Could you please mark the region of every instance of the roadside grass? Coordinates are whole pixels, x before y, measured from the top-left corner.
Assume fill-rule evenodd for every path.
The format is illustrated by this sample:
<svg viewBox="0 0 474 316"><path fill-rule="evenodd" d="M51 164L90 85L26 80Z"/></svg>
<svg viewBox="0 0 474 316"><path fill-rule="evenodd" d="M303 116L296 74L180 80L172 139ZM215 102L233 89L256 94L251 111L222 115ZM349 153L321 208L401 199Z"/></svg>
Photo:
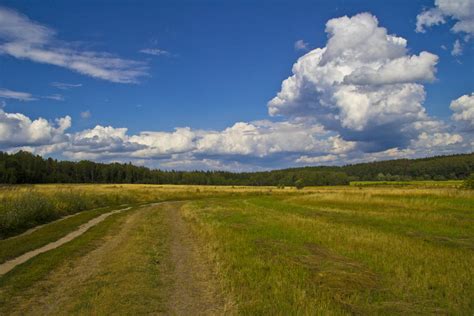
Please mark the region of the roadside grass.
<svg viewBox="0 0 474 316"><path fill-rule="evenodd" d="M0 279L0 314L21 314L28 312L62 315L73 315L91 314L95 315L161 313L166 313L169 281L163 274L170 269L169 262L168 228L164 223L164 215L159 206L138 208L111 216L78 238L59 248L41 255L18 267Z"/></svg>
<svg viewBox="0 0 474 316"><path fill-rule="evenodd" d="M408 192L403 189L384 189L375 189L371 198L358 197L349 189L346 194L338 189L323 193L286 197L250 197L246 199L218 199L188 202L184 208L185 219L192 223L203 239L212 245L222 269L222 277L227 281L228 289L236 297L240 314L415 314L471 314L474 310L474 227L473 223L474 209L473 196L467 193L456 194L434 190Z"/></svg>
<svg viewBox="0 0 474 316"><path fill-rule="evenodd" d="M99 192L58 189L52 192L46 193L42 193L30 188L22 190L3 189L0 193L0 239L18 234L30 228L82 211L102 207L127 203L132 203L137 201L134 196L125 192L104 194Z"/></svg>
<svg viewBox="0 0 474 316"><path fill-rule="evenodd" d="M109 217L99 224L93 227L79 237L60 247L37 256L19 266L0 278L0 314L4 315L8 315L14 312L18 307L28 303L28 297L39 293L45 289L36 289L32 286L46 277L55 269L62 265L71 263L100 246L104 241L107 235L112 235L117 233L123 223L131 210L129 210ZM68 280L63 281L68 283Z"/></svg>
<svg viewBox="0 0 474 316"><path fill-rule="evenodd" d="M57 240L75 230L81 225L102 214L110 211L114 208L108 207L101 208L82 212L71 217L47 224L30 233L13 237L8 239L0 240L0 263L4 262L19 256L27 252L41 247L47 244Z"/></svg>
<svg viewBox="0 0 474 316"><path fill-rule="evenodd" d="M121 185L99 184L47 184L45 185L28 185L6 186L0 187L0 240L8 237L17 235L33 227L53 221L65 216L86 210L109 206L116 206L126 203L145 203L163 201L199 199L215 196L239 196L269 194L273 191L271 187L241 187L165 185L119 184ZM286 193L292 190L280 191Z"/></svg>

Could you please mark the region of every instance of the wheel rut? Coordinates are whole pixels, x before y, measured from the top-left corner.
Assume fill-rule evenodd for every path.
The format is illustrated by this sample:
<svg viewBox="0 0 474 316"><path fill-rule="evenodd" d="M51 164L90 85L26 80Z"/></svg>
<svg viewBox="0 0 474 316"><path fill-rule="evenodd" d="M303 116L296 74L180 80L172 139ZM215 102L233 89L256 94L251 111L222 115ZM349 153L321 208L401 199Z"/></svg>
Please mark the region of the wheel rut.
<svg viewBox="0 0 474 316"><path fill-rule="evenodd" d="M92 311L108 310L113 302L94 300L95 295L83 296L91 291L101 291L96 294L114 290L110 286L125 286L117 280L108 281L99 287L93 288L97 278L114 272L107 269L121 263L120 256L132 256L137 250L133 247L124 252L134 242L129 238L143 227L143 215L153 209L164 216L160 225L147 227L164 231L167 237L159 240L154 239L146 240L146 246L136 244L137 248L154 249L155 243L164 242L165 246L163 251L164 257L155 263L159 265L158 276L161 281L153 291L163 298L163 309L159 311L151 309L152 301L148 304L141 302L141 310L149 314L182 315L236 315L236 308L230 295L224 289L216 271L216 264L211 260L209 249L205 242L188 222L182 216L182 207L185 202L161 202L142 206L129 214L118 232L107 236L99 247L74 261L66 263L52 270L46 278L38 281L25 291L12 298L13 314L31 313L40 315L55 314L67 314L74 310L75 306L87 306ZM59 247L83 234L92 227L114 214L125 211L132 207L128 207L103 214L82 225L76 230L56 241L0 265L0 274L4 274L37 255ZM154 277L153 271L144 269L148 263L143 260L137 260L132 267L134 271L143 271L143 278L135 279L135 283ZM129 291L128 287L123 289L122 293ZM130 298L138 293L130 292ZM154 295L150 295L147 299L153 300ZM121 310L125 315L127 310Z"/></svg>
<svg viewBox="0 0 474 316"><path fill-rule="evenodd" d="M211 263L204 253L203 248L203 244L197 239L190 226L182 217L180 209L181 205L177 205L167 204L164 210L169 221L170 237L170 258L172 269L169 277L171 277L173 286L170 292L169 305L169 310L172 315L210 315L235 314L233 304L224 292L222 287L215 273Z"/></svg>
<svg viewBox="0 0 474 316"><path fill-rule="evenodd" d="M34 250L25 253L13 259L0 264L0 276L4 275L19 265L22 264L36 256L43 253L57 248L74 239L78 237L84 233L88 230L101 222L111 215L130 209L131 207L115 210L98 216L92 219L86 223L81 225L78 229L55 241Z"/></svg>

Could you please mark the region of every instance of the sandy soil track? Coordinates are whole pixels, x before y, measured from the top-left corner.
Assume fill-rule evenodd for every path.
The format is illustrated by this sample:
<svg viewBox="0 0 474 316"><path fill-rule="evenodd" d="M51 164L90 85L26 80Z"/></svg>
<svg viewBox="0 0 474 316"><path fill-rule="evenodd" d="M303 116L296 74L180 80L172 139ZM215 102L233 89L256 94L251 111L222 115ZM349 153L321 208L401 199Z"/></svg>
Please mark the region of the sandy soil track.
<svg viewBox="0 0 474 316"><path fill-rule="evenodd" d="M57 248L74 239L78 237L87 231L87 230L101 222L111 215L130 209L131 207L116 210L103 214L99 215L88 222L82 225L76 230L59 239L56 241L34 250L28 252L18 257L0 264L0 276L7 273L17 266L23 263L40 254L51 250Z"/></svg>
<svg viewBox="0 0 474 316"><path fill-rule="evenodd" d="M69 315L70 313L107 314L111 312L121 314L136 313L174 315L231 315L236 313L234 303L225 292L214 271L213 264L206 254L205 247L191 227L183 218L181 214L182 202L162 202L143 206L127 214L119 229L105 236L104 241L99 247L81 257L53 269L45 278L38 281L21 293L11 298L7 312L12 315L34 314L39 315ZM23 255L0 266L3 273L39 254L58 247L79 236L111 215L130 209L124 208L100 215L73 232L55 242ZM165 238L150 238L150 230L163 231ZM159 261L152 259L157 250L163 255ZM155 224L149 222L157 216L163 218ZM156 269L150 269L150 262L156 265ZM117 299L127 303L123 306ZM160 243L165 243L162 247L156 247ZM149 282L157 278L161 280Z"/></svg>

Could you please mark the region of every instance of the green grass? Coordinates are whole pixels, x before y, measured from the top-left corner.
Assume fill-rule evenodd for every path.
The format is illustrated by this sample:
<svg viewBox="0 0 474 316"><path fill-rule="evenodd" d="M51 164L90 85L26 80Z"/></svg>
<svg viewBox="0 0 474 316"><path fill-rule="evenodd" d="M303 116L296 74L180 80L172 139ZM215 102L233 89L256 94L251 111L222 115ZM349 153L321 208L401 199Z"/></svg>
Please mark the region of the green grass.
<svg viewBox="0 0 474 316"><path fill-rule="evenodd" d="M109 212L112 209L109 207L103 207L105 208L96 209L82 212L68 218L48 224L28 234L15 237L3 240L0 240L0 263L19 256L27 252L41 247L49 243L57 240L75 230L81 225L98 216L103 213Z"/></svg>
<svg viewBox="0 0 474 316"><path fill-rule="evenodd" d="M166 310L166 289L169 285L165 282L162 273L168 250L167 237L168 231L163 222L163 214L158 207L152 210L136 209L111 216L76 239L59 248L38 256L15 269L0 279L0 314L22 313L38 306L44 307L44 300L52 300L47 313L66 315L99 314L142 314L146 312L161 313ZM95 249L100 250L98 254L89 258L86 257ZM104 249L98 248L108 241L110 242ZM128 225L128 229L122 229Z"/></svg>
<svg viewBox="0 0 474 316"><path fill-rule="evenodd" d="M68 298L66 305L62 307L64 314L83 314L110 315L126 313L132 315L152 313L164 313L167 307L166 298L168 285L162 276L163 265L168 254L167 238L168 230L164 223L164 216L160 209L156 208L152 210L141 211L133 223L133 227L113 251L113 256L105 256L97 272L92 279L74 288L74 295Z"/></svg>
<svg viewBox="0 0 474 316"><path fill-rule="evenodd" d="M416 180L412 181L351 181L350 184L352 186L398 186L396 187L404 186L427 187L459 187L463 185L463 180L442 180L438 181L430 180Z"/></svg>
<svg viewBox="0 0 474 316"><path fill-rule="evenodd" d="M227 293L234 301L240 315L345 315L349 314L382 315L431 314L472 315L474 311L474 192L449 186L428 185L382 186L311 187L300 190L288 189L234 187L146 186L75 186L85 194L129 194L142 203L162 200L187 200L181 211L196 237L205 245L205 254L225 286ZM167 269L169 241L164 213L157 208L152 210L136 209L113 215L78 238L52 251L39 255L0 278L0 314L21 313L46 297L51 300L51 292L59 293L60 302L51 301L52 308L63 308L59 314L127 314L166 313L169 288L163 275ZM58 238L106 210L90 210L45 226L28 235L0 241L0 258L10 258ZM88 258L92 252L110 241L117 242L100 259ZM33 188L38 194L52 195L63 186L40 186ZM71 271L81 266L89 276L82 279ZM68 281L73 283L64 294L59 291ZM122 227L130 227L125 234Z"/></svg>
<svg viewBox="0 0 474 316"><path fill-rule="evenodd" d="M186 186L146 185L132 185L128 184L110 185L69 184L65 185L53 184L49 185L24 185L0 187L0 240L12 236L19 234L33 227L53 221L62 217L86 210L109 206L116 206L126 203L145 203L161 201L201 199L218 196L235 196L269 194L273 188L257 187L258 188L247 187Z"/></svg>
<svg viewBox="0 0 474 316"><path fill-rule="evenodd" d="M472 314L474 307L474 196L462 192L434 191L430 192L413 190L412 192L374 191L370 197L359 196L349 190L288 197L251 197L247 199L218 199L188 203L185 210L186 218L195 225L203 238L212 244L219 259L230 291L237 297L240 313L245 314L415 314Z"/></svg>
<svg viewBox="0 0 474 316"><path fill-rule="evenodd" d="M35 226L49 222L70 214L101 207L126 203L136 202L137 200L133 195L127 194L119 194L113 193L105 194L98 192L85 192L77 190L58 190L48 194L42 193L32 189L22 190L11 190L9 191L4 189L0 194L0 239L15 235Z"/></svg>
<svg viewBox="0 0 474 316"><path fill-rule="evenodd" d="M14 269L0 278L0 314L7 315L16 308L18 304L23 303L21 298L38 282L45 279L51 272L51 271L68 262L72 262L80 258L101 245L108 234L118 231L128 214L126 211L109 217L99 224L93 227L81 236L62 246L46 253L41 254Z"/></svg>

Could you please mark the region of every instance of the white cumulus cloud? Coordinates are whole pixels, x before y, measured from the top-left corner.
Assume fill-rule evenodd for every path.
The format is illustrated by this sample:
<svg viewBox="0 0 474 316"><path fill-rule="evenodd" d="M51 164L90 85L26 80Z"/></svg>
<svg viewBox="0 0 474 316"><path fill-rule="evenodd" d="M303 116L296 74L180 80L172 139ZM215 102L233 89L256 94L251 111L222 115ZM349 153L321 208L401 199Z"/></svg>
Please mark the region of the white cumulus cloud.
<svg viewBox="0 0 474 316"><path fill-rule="evenodd" d="M365 141L368 150L377 150L406 145L409 139L416 136L412 124L418 121L429 120L424 108L425 91L422 81L434 81L438 57L428 52L422 52L418 55L407 55L407 41L403 38L388 34L387 30L379 25L376 17L366 12L350 17L342 17L329 20L325 26L329 38L326 47L314 49L297 60L292 69L293 75L283 81L280 92L268 104L270 115L283 115L291 117L314 118L327 129L339 132L343 138L349 141Z"/></svg>
<svg viewBox="0 0 474 316"><path fill-rule="evenodd" d="M463 122L467 124L470 128L474 129L474 93L470 94L472 95L467 94L462 96L457 99L452 101L450 105L450 109L455 113L452 115L452 119L459 122Z"/></svg>
<svg viewBox="0 0 474 316"><path fill-rule="evenodd" d="M442 24L446 23L446 18L450 18L456 21L451 30L456 33L462 32L474 35L474 0L435 0L435 7L428 10L424 11L417 16L416 32L425 32L425 27L430 27L434 25Z"/></svg>
<svg viewBox="0 0 474 316"><path fill-rule="evenodd" d="M20 113L7 113L0 108L0 148L6 149L5 148L25 146L35 146L53 144L65 141L64 133L71 125L71 118L68 116L58 119L53 123L43 118L32 120L28 117Z"/></svg>
<svg viewBox="0 0 474 316"><path fill-rule="evenodd" d="M441 24L443 24L446 22L443 13L438 9L430 9L424 11L418 15L417 16L416 28L416 32L421 33L425 33L426 31L425 27L427 26L429 27Z"/></svg>
<svg viewBox="0 0 474 316"><path fill-rule="evenodd" d="M296 163L311 164L311 165L320 164L327 164L336 161L340 158L339 156L332 154L328 154L330 155L327 155L312 157L306 155L302 156L295 160Z"/></svg>

